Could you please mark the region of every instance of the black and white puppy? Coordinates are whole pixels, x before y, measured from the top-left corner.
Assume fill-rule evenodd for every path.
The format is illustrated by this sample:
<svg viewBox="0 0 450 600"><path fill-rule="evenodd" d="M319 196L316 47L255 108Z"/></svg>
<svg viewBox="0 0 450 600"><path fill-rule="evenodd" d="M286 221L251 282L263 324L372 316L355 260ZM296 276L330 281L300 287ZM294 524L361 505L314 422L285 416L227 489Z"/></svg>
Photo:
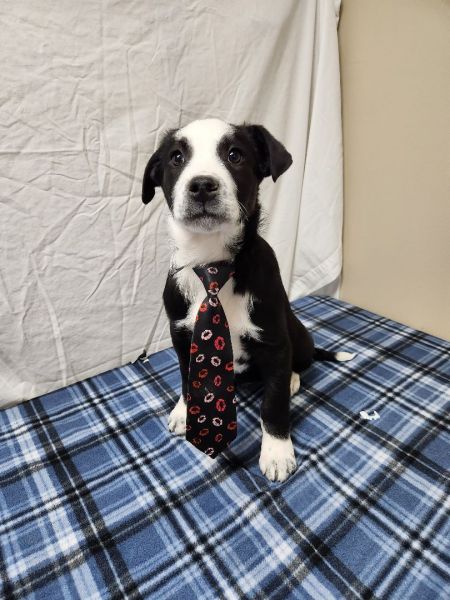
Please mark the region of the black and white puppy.
<svg viewBox="0 0 450 600"><path fill-rule="evenodd" d="M143 182L142 199L145 204L153 198L156 187L161 186L170 210L170 228L175 248L163 296L174 347L178 355L182 382L182 394L169 417L169 429L177 434L184 434L186 425L186 406L185 402L192 330L197 312L205 294L203 285L191 267L213 261L235 259L234 277L221 289L220 298L229 324L233 348L235 372L257 371L265 384L261 409L262 443L259 463L262 473L272 480L284 481L297 467L290 435L289 418L290 396L298 391L300 384L299 373L310 366L313 360L350 360L353 355L343 352L333 353L314 348L313 338L292 312L281 278L277 260L271 247L258 233L260 213L257 191L263 178L271 176L274 181L289 168L293 160L282 144L260 125L231 125L217 119L197 120L180 129L168 132L146 166Z"/></svg>

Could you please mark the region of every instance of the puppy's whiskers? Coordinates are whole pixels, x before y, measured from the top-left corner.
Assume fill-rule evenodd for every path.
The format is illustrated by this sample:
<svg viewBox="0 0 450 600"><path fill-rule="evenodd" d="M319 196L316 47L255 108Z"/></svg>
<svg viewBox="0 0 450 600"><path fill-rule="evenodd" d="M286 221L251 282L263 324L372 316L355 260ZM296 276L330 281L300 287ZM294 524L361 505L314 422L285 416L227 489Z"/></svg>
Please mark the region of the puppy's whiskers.
<svg viewBox="0 0 450 600"><path fill-rule="evenodd" d="M239 210L242 217L243 215L244 219L247 219L249 215L248 216L248 211L246 207L239 201L238 202Z"/></svg>

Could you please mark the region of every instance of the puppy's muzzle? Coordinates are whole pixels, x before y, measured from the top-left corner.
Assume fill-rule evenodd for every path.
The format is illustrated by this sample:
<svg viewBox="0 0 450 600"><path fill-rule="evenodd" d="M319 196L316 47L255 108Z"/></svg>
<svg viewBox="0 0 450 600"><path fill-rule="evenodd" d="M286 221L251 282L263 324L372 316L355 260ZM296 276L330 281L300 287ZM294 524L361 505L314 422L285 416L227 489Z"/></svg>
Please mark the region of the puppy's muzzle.
<svg viewBox="0 0 450 600"><path fill-rule="evenodd" d="M213 177L205 176L197 176L190 181L188 190L190 199L195 202L203 205L216 199L219 189L219 181Z"/></svg>

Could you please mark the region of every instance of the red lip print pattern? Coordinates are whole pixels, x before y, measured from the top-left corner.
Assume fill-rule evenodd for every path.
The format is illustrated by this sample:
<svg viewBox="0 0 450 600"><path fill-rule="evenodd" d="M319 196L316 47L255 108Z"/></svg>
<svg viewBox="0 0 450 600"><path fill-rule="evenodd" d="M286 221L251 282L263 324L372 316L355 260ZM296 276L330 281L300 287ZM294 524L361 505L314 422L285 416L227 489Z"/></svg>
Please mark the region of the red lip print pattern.
<svg viewBox="0 0 450 600"><path fill-rule="evenodd" d="M226 409L226 403L224 399L218 399L216 402L216 409L220 412L224 412Z"/></svg>
<svg viewBox="0 0 450 600"><path fill-rule="evenodd" d="M225 341L223 336L217 336L214 341L214 345L217 350L223 350L225 347Z"/></svg>
<svg viewBox="0 0 450 600"><path fill-rule="evenodd" d="M220 299L220 290L233 274L233 265L225 260L200 267L194 267L194 271L203 283L206 296L200 305L194 326L191 343L191 355L188 379L188 392L190 399L187 411L186 439L207 455L214 458L227 447L237 434L233 356L231 338L227 320Z"/></svg>

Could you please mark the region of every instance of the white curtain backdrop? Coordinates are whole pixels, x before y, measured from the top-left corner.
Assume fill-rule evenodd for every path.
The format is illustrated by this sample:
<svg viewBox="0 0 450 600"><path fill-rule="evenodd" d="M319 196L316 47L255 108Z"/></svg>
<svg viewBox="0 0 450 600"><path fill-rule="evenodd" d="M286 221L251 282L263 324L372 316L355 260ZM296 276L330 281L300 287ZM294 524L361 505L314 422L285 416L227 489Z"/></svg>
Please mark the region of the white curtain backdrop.
<svg viewBox="0 0 450 600"><path fill-rule="evenodd" d="M165 129L186 124L193 119L215 116L231 122L262 122L293 153L294 165L276 184L266 179L260 191L267 218L264 234L277 253L284 281L291 299L314 291L338 278L341 266L342 160L337 19L340 4L334 0L252 0L202 1L168 0L39 1L4 0L0 3L2 84L0 94L0 407L30 398L136 359L144 348L151 353L171 345L161 296L169 261L170 247L165 223L166 209L160 192L147 208L139 201L144 167Z"/></svg>

